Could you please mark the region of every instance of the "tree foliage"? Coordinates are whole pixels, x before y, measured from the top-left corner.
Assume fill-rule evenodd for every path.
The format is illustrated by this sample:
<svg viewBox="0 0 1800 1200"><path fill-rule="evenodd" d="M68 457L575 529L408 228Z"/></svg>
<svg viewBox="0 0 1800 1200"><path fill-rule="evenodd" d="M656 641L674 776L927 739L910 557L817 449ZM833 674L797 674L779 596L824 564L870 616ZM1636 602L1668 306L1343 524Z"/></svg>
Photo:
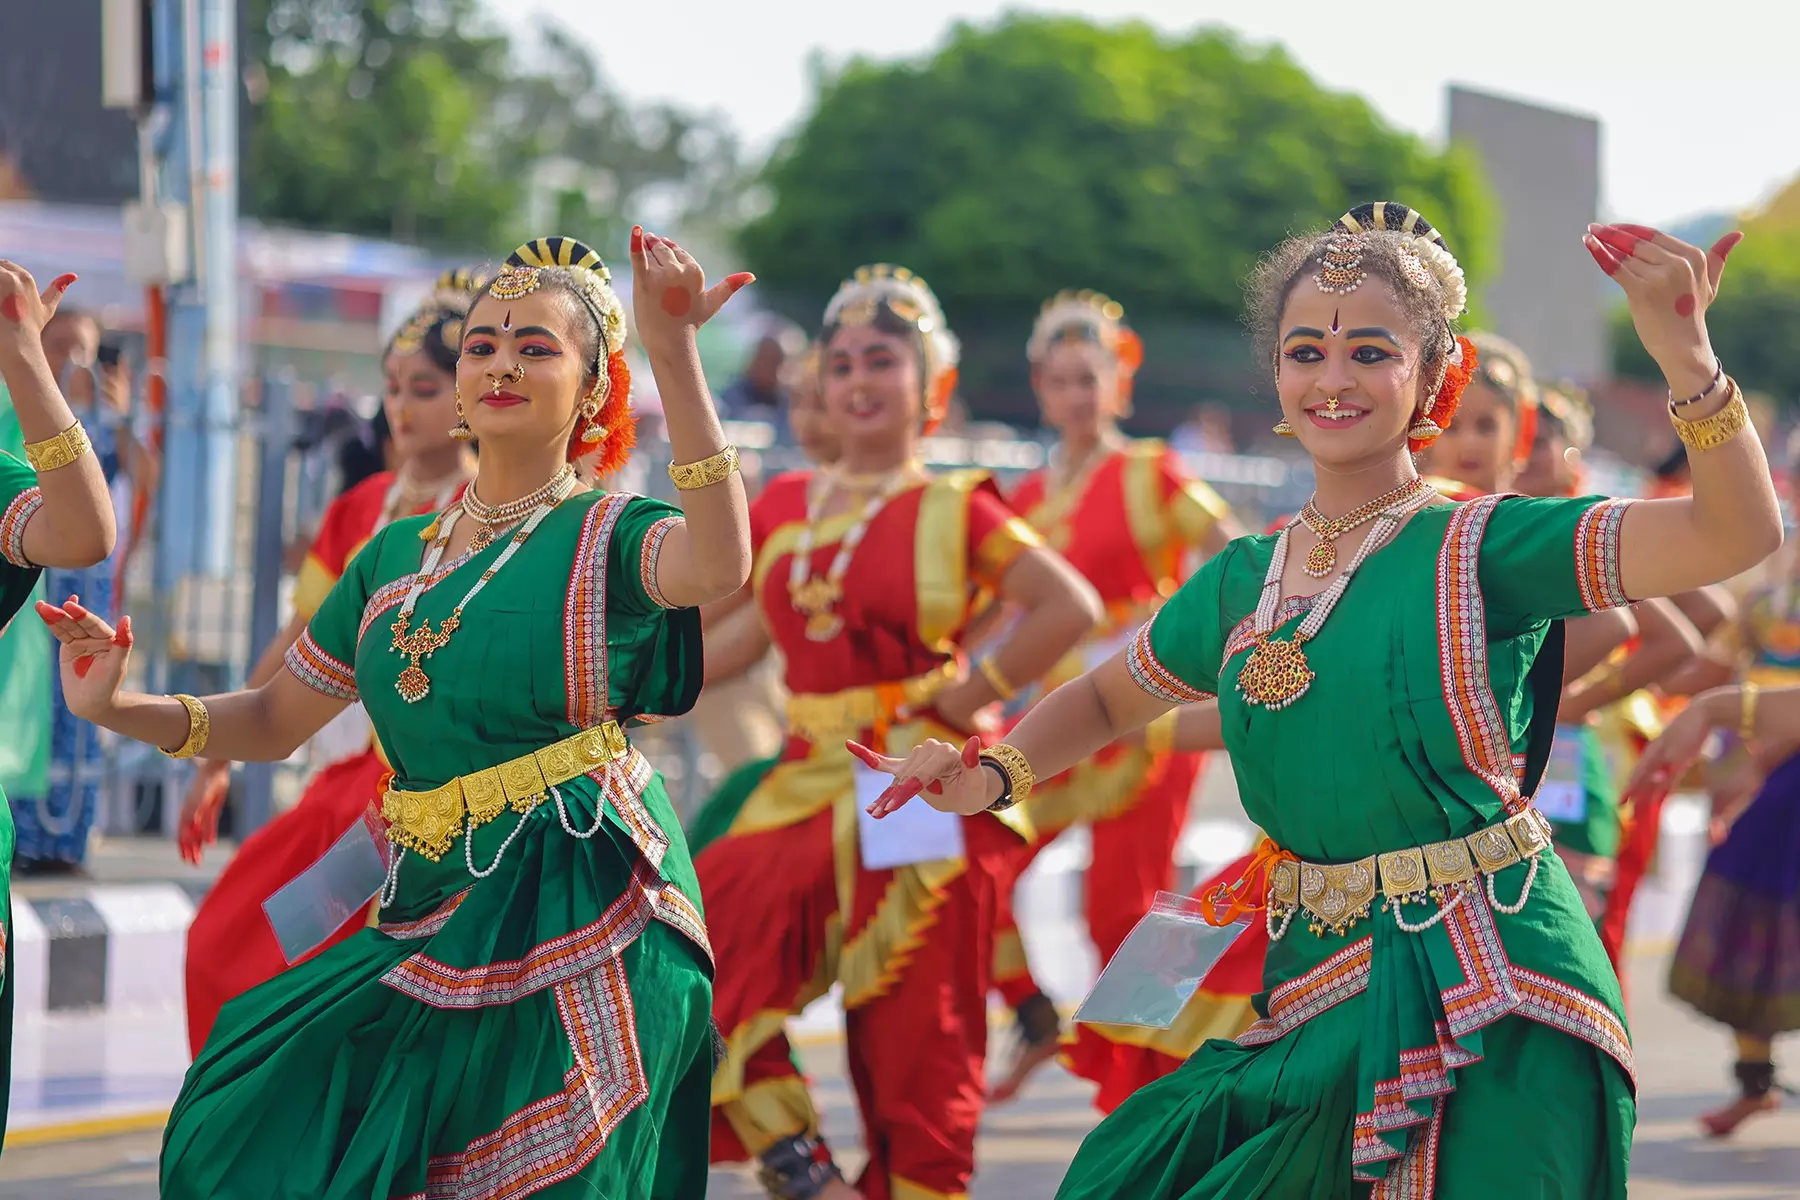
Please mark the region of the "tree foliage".
<svg viewBox="0 0 1800 1200"><path fill-rule="evenodd" d="M1478 169L1460 149L1441 154L1387 125L1359 98L1326 92L1278 48L1256 49L1217 29L1169 38L1140 23L1099 26L1076 18L1012 15L987 28L959 24L939 51L922 61L882 63L858 59L821 81L814 111L765 169L773 206L743 229L740 242L763 283L799 314L811 317L850 267L875 259L905 263L931 280L952 317L988 306L1030 312L1053 291L1074 285L1102 289L1138 312L1230 319L1241 309L1240 283L1258 256L1289 234L1319 227L1360 201L1386 198L1411 204L1440 226L1473 277L1488 259L1490 218Z"/></svg>
<svg viewBox="0 0 1800 1200"><path fill-rule="evenodd" d="M486 19L479 0L249 0L243 56L255 81L245 188L246 211L272 222L414 241L459 250L488 250L552 226L601 242L614 241L624 213L658 201L672 214L719 212L740 194L737 142L721 119L663 106L635 107L615 93L588 49L555 27L529 29L513 40Z"/></svg>

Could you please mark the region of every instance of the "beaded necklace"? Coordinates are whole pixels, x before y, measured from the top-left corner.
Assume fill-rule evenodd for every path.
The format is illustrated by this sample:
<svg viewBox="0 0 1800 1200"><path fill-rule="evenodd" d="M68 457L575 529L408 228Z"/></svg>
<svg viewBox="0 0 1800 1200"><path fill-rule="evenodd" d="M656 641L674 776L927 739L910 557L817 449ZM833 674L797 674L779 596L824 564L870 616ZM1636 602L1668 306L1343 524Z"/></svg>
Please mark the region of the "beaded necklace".
<svg viewBox="0 0 1800 1200"><path fill-rule="evenodd" d="M468 493L436 522L440 529L430 545L393 624L391 649L410 661L396 682L396 690L407 704L417 703L428 695L431 681L419 662L445 647L460 626L463 612L492 578L505 566L551 511L572 493L577 483L572 472L566 468L553 481L553 489L541 496L525 523L513 534L507 547L479 578L434 633L429 621L421 621L418 630L408 631L416 604L435 574L456 523L469 501Z"/></svg>
<svg viewBox="0 0 1800 1200"><path fill-rule="evenodd" d="M1384 511L1429 489L1429 485L1416 476L1406 483L1338 518L1328 518L1317 508L1313 499L1309 499L1300 514L1300 519L1318 540L1306 557L1301 569L1311 578L1325 579L1335 567L1337 558L1336 543L1338 539L1378 516Z"/></svg>
<svg viewBox="0 0 1800 1200"><path fill-rule="evenodd" d="M1366 558L1391 540L1408 515L1429 499L1430 488L1399 501L1379 515L1347 568L1319 597L1290 640L1284 641L1271 636L1278 622L1282 596L1282 579L1294 522L1287 525L1277 539L1254 617L1255 646L1238 675L1236 689L1249 705L1276 711L1293 704L1305 694L1316 675L1307 662L1302 646L1316 636Z"/></svg>
<svg viewBox="0 0 1800 1200"><path fill-rule="evenodd" d="M565 463L551 479L534 491L514 501L490 506L479 499L473 482L466 491L462 504L464 510L481 525L471 540L469 550L477 552L491 544L499 532L522 519L543 503L545 499L575 477L574 465Z"/></svg>
<svg viewBox="0 0 1800 1200"><path fill-rule="evenodd" d="M822 475L822 483L809 498L805 524L790 560L788 591L793 607L806 616L805 637L814 642L828 642L843 632L845 621L835 608L843 597L843 580L852 558L870 524L883 507L913 479L913 464L908 464L892 474L870 498L841 540L824 578L812 575L814 548L825 505L841 485L831 474Z"/></svg>

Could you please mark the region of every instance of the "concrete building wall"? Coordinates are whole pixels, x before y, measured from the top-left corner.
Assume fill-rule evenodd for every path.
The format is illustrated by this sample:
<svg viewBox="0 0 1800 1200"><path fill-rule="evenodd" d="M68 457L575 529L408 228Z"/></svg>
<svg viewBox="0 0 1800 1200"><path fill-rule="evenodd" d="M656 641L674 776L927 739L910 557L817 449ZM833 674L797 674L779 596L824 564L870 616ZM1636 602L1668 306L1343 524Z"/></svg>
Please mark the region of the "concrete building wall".
<svg viewBox="0 0 1800 1200"><path fill-rule="evenodd" d="M1468 144L1481 156L1498 202L1501 230L1499 269L1477 291L1486 325L1524 348L1540 375L1595 382L1609 375L1603 283L1580 239L1587 224L1598 219L1600 123L1594 119L1453 86L1449 91L1450 139Z"/></svg>

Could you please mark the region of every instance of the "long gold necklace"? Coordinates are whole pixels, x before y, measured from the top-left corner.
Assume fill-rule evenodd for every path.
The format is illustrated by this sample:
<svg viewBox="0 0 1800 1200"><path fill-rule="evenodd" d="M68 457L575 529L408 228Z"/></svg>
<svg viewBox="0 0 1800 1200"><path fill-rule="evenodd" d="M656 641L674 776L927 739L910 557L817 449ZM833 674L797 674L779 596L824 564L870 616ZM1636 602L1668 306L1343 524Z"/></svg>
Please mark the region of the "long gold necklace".
<svg viewBox="0 0 1800 1200"><path fill-rule="evenodd" d="M846 623L836 608L843 598L843 580L855 552L875 516L913 478L914 464L909 463L884 479L841 540L824 577L812 575L814 547L826 503L843 486L833 474L823 473L821 484L809 499L806 522L790 560L788 590L792 606L806 617L805 636L813 642L829 642L841 633Z"/></svg>
<svg viewBox="0 0 1800 1200"><path fill-rule="evenodd" d="M1392 538L1408 515L1426 501L1430 488L1402 499L1375 518L1375 523L1345 571L1321 594L1292 637L1285 641L1272 637L1278 623L1284 571L1293 522L1278 535L1253 622L1254 648L1237 676L1236 689L1248 704L1276 711L1291 705L1303 696L1316 676L1305 657L1303 645L1317 635L1364 560Z"/></svg>
<svg viewBox="0 0 1800 1200"><path fill-rule="evenodd" d="M1300 519L1317 539L1302 565L1303 572L1313 578L1323 579L1330 575L1336 564L1337 556L1336 543L1338 539L1373 519L1388 509L1430 489L1428 484L1416 477L1338 518L1327 518L1316 506L1315 499L1309 499L1301 511Z"/></svg>
<svg viewBox="0 0 1800 1200"><path fill-rule="evenodd" d="M420 662L446 647L459 627L465 609L516 553L552 510L571 494L577 484L572 471L564 470L554 478L552 491L541 495L535 508L494 563L490 565L434 632L428 619L421 621L418 630L408 629L417 603L438 569L455 524L468 504L468 496L448 509L438 523L440 529L428 549L392 626L391 649L409 660L396 682L396 690L407 704L417 703L429 694L431 682Z"/></svg>
<svg viewBox="0 0 1800 1200"><path fill-rule="evenodd" d="M565 463L549 481L534 491L513 501L491 506L480 500L473 483L465 492L462 506L481 526L470 541L470 551L478 552L492 543L499 532L523 519L541 505L545 499L575 477L574 465Z"/></svg>

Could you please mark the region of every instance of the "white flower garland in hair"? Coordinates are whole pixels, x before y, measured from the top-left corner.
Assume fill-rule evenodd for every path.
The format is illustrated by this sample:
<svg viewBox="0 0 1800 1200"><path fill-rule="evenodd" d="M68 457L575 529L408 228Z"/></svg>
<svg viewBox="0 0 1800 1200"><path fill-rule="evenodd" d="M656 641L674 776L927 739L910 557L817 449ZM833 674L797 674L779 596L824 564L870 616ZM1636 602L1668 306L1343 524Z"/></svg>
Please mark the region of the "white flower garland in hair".
<svg viewBox="0 0 1800 1200"><path fill-rule="evenodd" d="M1454 320L1466 310L1468 297L1465 275L1453 254L1431 238L1419 236L1411 239L1409 245L1441 285L1444 293L1443 311L1446 320Z"/></svg>

